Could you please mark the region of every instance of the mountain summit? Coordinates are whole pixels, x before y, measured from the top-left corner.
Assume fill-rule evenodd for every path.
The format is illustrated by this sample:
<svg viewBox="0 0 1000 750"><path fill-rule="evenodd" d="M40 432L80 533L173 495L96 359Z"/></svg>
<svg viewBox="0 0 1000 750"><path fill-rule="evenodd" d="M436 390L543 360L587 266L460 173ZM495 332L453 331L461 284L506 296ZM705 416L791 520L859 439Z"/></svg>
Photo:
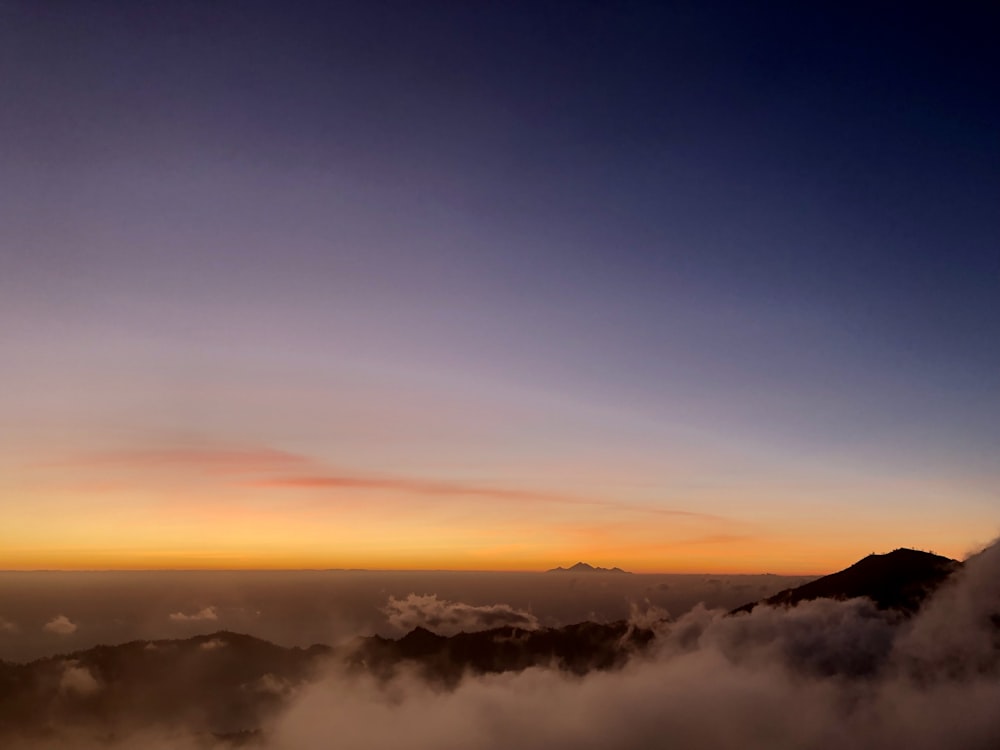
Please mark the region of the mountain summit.
<svg viewBox="0 0 1000 750"><path fill-rule="evenodd" d="M550 573L627 573L629 572L618 567L608 568L596 567L584 562L578 562L568 568L558 567L546 571Z"/></svg>
<svg viewBox="0 0 1000 750"><path fill-rule="evenodd" d="M872 554L845 569L795 588L784 590L764 600L747 604L733 611L733 613L748 612L759 604L774 606L793 606L803 601L822 598L843 599L858 597L868 597L881 609L895 609L910 614L917 611L925 598L954 572L962 566L961 562L931 553L912 549L900 548L885 554Z"/></svg>

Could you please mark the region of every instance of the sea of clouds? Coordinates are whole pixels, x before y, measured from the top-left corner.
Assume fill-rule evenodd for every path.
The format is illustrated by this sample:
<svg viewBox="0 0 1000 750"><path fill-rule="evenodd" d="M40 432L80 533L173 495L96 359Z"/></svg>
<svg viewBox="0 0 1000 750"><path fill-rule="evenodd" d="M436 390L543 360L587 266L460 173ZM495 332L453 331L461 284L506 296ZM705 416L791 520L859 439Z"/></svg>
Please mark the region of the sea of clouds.
<svg viewBox="0 0 1000 750"><path fill-rule="evenodd" d="M790 609L756 608L752 613L733 616L699 606L673 622L664 622L653 652L634 656L623 670L571 676L554 668L534 668L518 673L466 677L453 690L432 686L406 670L387 682L332 669L321 680L295 689L287 709L257 739L266 750L358 749L489 750L572 748L579 750L671 748L703 749L880 748L983 750L1000 746L1000 546L995 544L974 558L910 620L876 609L868 600L815 600ZM44 747L103 748L135 747L192 750L212 746L212 740L161 733L156 736L48 741ZM445 622L485 614L419 598L391 599L385 610L390 618L443 617ZM79 672L67 672L67 689L99 690ZM39 750L38 744L23 744L10 750ZM504 607L484 613L511 616Z"/></svg>

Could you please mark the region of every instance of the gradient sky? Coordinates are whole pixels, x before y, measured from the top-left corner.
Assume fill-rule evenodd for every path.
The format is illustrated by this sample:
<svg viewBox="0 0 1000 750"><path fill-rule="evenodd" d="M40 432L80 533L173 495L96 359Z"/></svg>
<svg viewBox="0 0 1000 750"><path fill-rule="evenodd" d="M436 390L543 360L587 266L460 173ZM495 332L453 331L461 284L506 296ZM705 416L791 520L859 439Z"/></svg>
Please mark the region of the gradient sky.
<svg viewBox="0 0 1000 750"><path fill-rule="evenodd" d="M0 11L0 568L301 567L533 569L585 560L643 571L828 572L871 552L911 545L961 557L1000 532L1000 15L989 3L936 6L834 3L342 2L4 2Z"/></svg>

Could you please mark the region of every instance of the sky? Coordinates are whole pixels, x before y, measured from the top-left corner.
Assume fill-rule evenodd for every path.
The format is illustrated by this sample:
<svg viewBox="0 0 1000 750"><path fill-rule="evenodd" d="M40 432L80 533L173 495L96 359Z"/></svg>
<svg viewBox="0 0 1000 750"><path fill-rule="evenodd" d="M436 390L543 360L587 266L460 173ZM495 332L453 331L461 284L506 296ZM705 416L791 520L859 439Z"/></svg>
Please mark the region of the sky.
<svg viewBox="0 0 1000 750"><path fill-rule="evenodd" d="M640 571L827 573L868 554L907 545L959 557L984 546L1000 528L1000 92L999 13L984 3L922 9L919 4L480 2L4 2L0 17L0 568L325 568L534 570L584 561Z"/></svg>

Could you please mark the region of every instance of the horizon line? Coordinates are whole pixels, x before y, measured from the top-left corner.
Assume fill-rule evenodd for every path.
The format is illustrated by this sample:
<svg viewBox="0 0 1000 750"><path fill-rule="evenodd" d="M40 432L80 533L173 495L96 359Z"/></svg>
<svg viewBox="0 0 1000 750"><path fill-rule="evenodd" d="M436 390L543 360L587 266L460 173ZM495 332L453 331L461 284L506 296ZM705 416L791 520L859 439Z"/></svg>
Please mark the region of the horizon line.
<svg viewBox="0 0 1000 750"><path fill-rule="evenodd" d="M629 575L693 575L762 576L794 577L827 575L829 573L785 573L769 571L749 572L689 571L632 571L621 569L617 572L610 569L589 571L576 573L566 568L560 569L556 568L539 569L436 568L237 568L34 568L0 568L0 574L13 573L207 573L214 572L265 573L278 572L283 573L326 572L375 573L493 573L516 574L543 574L563 572L578 575L595 575L610 574L618 576L623 573Z"/></svg>

